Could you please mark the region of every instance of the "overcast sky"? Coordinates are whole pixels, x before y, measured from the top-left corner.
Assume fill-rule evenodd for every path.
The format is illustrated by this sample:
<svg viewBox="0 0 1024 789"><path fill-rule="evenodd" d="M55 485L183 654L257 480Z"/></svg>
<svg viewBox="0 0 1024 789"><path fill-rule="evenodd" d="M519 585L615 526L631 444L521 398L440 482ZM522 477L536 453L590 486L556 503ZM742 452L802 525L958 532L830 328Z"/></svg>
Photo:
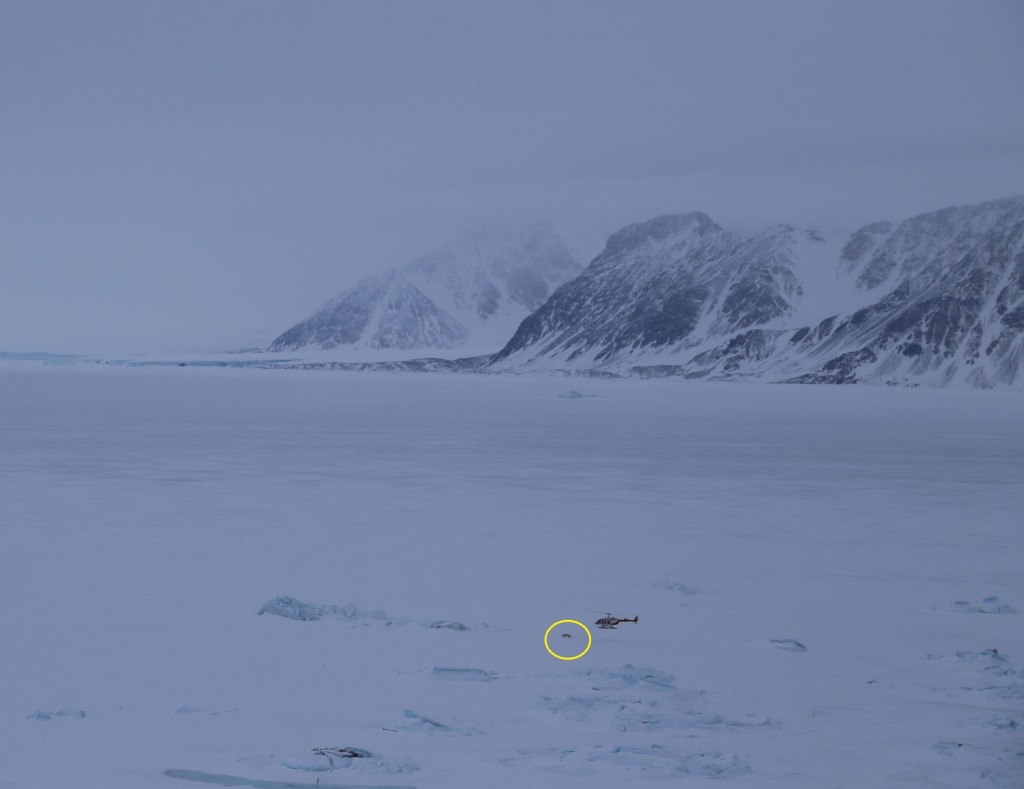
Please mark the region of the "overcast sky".
<svg viewBox="0 0 1024 789"><path fill-rule="evenodd" d="M0 1L0 351L199 350L264 344L365 273L404 263L483 221L549 217L594 254L604 233L661 214L703 209L726 228L749 233L779 221L836 232L937 208L1024 193L1024 1L804 2L564 2L325 2L242 0Z"/></svg>

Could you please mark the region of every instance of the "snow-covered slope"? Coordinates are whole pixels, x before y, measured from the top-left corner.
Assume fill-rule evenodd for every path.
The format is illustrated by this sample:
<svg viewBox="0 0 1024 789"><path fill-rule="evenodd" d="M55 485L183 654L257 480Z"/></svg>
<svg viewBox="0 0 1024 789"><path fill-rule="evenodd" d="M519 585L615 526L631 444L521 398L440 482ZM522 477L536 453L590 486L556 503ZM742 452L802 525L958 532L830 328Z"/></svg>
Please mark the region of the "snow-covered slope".
<svg viewBox="0 0 1024 789"><path fill-rule="evenodd" d="M467 329L450 315L440 308L398 272L392 272L383 276L364 279L351 289L331 300L311 317L290 329L275 340L271 350L287 350L313 345L328 349L340 345L363 345L376 348L412 348L427 347L448 348L464 344L469 337Z"/></svg>
<svg viewBox="0 0 1024 789"><path fill-rule="evenodd" d="M698 365L718 358L704 370L723 370L722 358L740 375L764 370L775 375L799 373L793 380L804 382L848 383L860 380L941 385L960 383L983 387L1024 382L1024 213L1024 197L935 212L912 218L892 230L861 230L846 246L840 260L841 272L854 278L854 294L871 299L858 309L829 316L818 322L782 332L752 332L732 340L732 352L721 346L708 355L692 360ZM746 342L763 339L773 349L764 366L742 349ZM870 244L858 255L855 247L870 234Z"/></svg>
<svg viewBox="0 0 1024 789"><path fill-rule="evenodd" d="M1011 385L1019 381L1024 358L1024 197L922 214L897 226L884 222L865 226L841 244L782 224L749 239L725 231L702 213L663 217L619 231L580 277L557 290L537 312L527 318L491 364L492 369L594 369L723 378L744 377L839 383L872 380L902 383Z"/></svg>
<svg viewBox="0 0 1024 789"><path fill-rule="evenodd" d="M492 350L501 347L524 317L544 303L554 288L578 274L582 267L565 241L546 225L510 233L480 232L462 237L452 244L418 259L396 271L368 278L325 304L311 316L276 338L269 350L280 351L314 347L328 350L339 347L354 349L453 349Z"/></svg>
<svg viewBox="0 0 1024 789"><path fill-rule="evenodd" d="M669 349L692 348L709 339L726 337L754 325L764 325L794 316L803 300L804 289L797 274L801 263L800 251L823 242L816 234L780 224L748 239L722 229L702 212L675 216L665 216L626 228L613 235L603 253L576 279L559 289L542 308L525 320L513 338L495 358L494 367L502 368L522 365L623 366Z"/></svg>

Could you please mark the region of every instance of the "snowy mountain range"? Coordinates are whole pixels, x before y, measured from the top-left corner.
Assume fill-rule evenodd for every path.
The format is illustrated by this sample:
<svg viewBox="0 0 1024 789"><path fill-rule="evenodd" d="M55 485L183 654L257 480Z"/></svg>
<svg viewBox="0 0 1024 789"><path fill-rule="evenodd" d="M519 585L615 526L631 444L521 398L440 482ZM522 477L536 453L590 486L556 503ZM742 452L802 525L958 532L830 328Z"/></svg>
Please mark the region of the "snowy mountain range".
<svg viewBox="0 0 1024 789"><path fill-rule="evenodd" d="M512 339L486 364L489 370L570 370L723 379L756 377L774 381L837 383L872 381L900 384L1013 385L1024 368L1024 196L928 213L897 224L882 222L863 227L846 240L828 242L817 233L779 224L749 239L723 229L702 212L661 217L620 230L580 276L557 289L545 303L522 322Z"/></svg>
<svg viewBox="0 0 1024 789"><path fill-rule="evenodd" d="M542 226L508 232L481 231L464 237L397 270L364 279L349 290L328 301L312 315L280 335L269 347L273 352L307 348L365 350L469 349L492 352L507 341L523 318L541 306L555 288L576 276L583 268L566 242L550 227Z"/></svg>

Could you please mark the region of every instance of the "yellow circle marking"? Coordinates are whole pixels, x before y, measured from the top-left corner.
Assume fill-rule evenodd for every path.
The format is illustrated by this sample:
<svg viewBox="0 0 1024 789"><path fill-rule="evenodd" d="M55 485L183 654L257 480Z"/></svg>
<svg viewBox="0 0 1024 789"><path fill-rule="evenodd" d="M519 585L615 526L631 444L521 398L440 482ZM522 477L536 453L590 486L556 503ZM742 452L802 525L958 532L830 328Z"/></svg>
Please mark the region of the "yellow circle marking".
<svg viewBox="0 0 1024 789"><path fill-rule="evenodd" d="M580 658L588 652L591 646L592 642L591 632L583 623L576 620L568 619L565 619L554 622L546 631L544 638L544 644L548 652L554 657L561 660L574 660ZM577 625L583 629L587 634L588 642L586 648L581 652L574 656L563 656L554 652L548 643L548 639L551 632L556 626L565 623L569 623Z"/></svg>

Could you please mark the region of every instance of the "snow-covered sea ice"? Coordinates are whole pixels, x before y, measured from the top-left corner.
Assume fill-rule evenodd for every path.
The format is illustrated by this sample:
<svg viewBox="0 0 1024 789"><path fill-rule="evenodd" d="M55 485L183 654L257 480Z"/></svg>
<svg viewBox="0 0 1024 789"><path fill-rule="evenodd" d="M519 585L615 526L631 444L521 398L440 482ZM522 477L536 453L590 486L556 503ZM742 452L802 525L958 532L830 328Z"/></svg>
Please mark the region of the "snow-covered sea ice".
<svg viewBox="0 0 1024 789"><path fill-rule="evenodd" d="M482 786L599 789L719 780L777 789L1020 786L1024 633L1014 612L1024 599L1019 513L1024 510L1024 433L1018 394L995 392L789 387L658 380L587 380L585 409L560 399L562 378L80 365L0 369L0 498L4 503L0 580L4 683L0 727L0 783L10 787L101 786L105 789L164 789L185 780L279 789L290 784L465 789ZM558 660L543 647L546 628L568 618L591 626L592 646L578 661ZM607 610L640 619L610 631L591 624ZM574 627L564 646L580 650L586 637Z"/></svg>

